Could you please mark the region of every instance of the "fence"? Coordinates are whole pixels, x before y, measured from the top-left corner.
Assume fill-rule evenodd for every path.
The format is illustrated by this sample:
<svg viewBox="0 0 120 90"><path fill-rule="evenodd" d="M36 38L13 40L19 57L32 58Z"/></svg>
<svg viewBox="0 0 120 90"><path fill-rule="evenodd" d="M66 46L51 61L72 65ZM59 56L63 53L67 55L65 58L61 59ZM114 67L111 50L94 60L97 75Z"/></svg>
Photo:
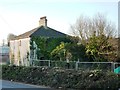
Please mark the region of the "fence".
<svg viewBox="0 0 120 90"><path fill-rule="evenodd" d="M82 70L93 70L97 69L106 71L110 70L108 71L114 71L114 70L118 65L118 63L110 62L82 62L74 61L70 61L69 64L65 61L59 61L45 60L33 60L33 66L46 67L51 67L51 68L55 67L67 69L71 69Z"/></svg>
<svg viewBox="0 0 120 90"><path fill-rule="evenodd" d="M76 69L85 70L90 71L88 70L93 70L97 69L105 71L109 71L107 70L112 71L114 70L114 67L112 62L77 62L76 65Z"/></svg>

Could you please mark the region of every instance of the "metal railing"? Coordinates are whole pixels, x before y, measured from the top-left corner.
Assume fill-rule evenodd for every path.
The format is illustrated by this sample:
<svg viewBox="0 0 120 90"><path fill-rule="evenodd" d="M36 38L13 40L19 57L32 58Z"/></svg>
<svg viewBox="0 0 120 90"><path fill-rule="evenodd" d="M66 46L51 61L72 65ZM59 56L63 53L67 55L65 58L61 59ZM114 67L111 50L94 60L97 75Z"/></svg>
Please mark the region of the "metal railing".
<svg viewBox="0 0 120 90"><path fill-rule="evenodd" d="M80 69L81 70L89 70L87 71L92 70L93 70L97 69L106 71L110 70L108 71L113 71L114 70L113 63L114 62L77 62L76 65L76 70Z"/></svg>
<svg viewBox="0 0 120 90"><path fill-rule="evenodd" d="M109 62L85 62L73 61L69 61L69 63L68 63L65 61L59 61L45 60L32 60L33 62L33 66L44 67L51 67L51 68L55 67L67 69L83 70L93 70L97 69L106 71L110 70L108 71L115 71L113 70L117 67L115 66L119 63Z"/></svg>

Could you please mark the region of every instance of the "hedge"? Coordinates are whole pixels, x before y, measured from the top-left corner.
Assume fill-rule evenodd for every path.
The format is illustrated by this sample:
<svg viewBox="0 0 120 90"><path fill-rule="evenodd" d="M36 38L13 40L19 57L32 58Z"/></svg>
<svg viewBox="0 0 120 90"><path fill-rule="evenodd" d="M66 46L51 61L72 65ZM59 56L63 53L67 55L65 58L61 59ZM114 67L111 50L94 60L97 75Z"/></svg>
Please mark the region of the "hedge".
<svg viewBox="0 0 120 90"><path fill-rule="evenodd" d="M70 90L68 89L76 90L80 90L84 88L86 90L98 88L104 90L108 89L111 90L118 90L116 89L120 88L120 77L117 75L111 72L104 72L99 70L85 71L66 70L65 70L58 68L39 67L32 67L14 66L2 66L2 79L7 80L21 82L32 84L38 85L42 85L49 86L53 88L64 90Z"/></svg>

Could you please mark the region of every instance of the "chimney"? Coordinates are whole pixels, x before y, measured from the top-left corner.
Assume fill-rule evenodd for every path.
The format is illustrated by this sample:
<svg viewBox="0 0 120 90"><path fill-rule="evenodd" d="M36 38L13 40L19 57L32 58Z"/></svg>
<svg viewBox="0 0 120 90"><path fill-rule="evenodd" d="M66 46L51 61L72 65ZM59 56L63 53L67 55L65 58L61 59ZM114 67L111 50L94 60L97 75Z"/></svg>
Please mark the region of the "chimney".
<svg viewBox="0 0 120 90"><path fill-rule="evenodd" d="M46 16L42 17L41 17L39 21L39 26L43 26L47 27L47 21Z"/></svg>

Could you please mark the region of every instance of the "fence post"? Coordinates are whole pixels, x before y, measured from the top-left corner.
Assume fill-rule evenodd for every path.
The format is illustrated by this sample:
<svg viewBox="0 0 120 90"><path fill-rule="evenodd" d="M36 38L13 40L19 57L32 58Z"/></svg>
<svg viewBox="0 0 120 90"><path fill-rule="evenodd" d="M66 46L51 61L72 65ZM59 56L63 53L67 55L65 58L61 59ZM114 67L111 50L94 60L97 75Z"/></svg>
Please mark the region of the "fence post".
<svg viewBox="0 0 120 90"><path fill-rule="evenodd" d="M75 69L78 70L78 60L75 64Z"/></svg>
<svg viewBox="0 0 120 90"><path fill-rule="evenodd" d="M50 67L50 59L48 62L48 66Z"/></svg>
<svg viewBox="0 0 120 90"><path fill-rule="evenodd" d="M113 62L111 62L112 66L111 68L114 73L115 66L115 63Z"/></svg>

